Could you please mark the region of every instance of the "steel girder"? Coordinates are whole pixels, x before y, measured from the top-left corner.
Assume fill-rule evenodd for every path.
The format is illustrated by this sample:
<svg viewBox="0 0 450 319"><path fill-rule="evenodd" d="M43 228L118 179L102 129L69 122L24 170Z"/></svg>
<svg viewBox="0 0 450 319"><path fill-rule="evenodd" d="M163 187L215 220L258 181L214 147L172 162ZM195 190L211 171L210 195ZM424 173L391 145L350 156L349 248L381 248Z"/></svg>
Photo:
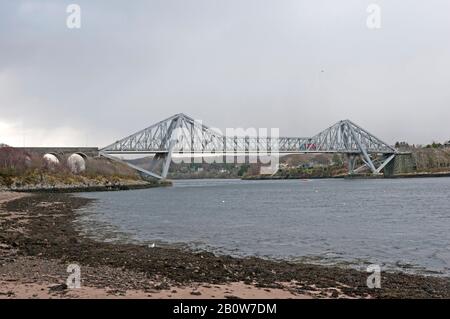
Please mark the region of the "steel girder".
<svg viewBox="0 0 450 319"><path fill-rule="evenodd" d="M107 155L134 154L158 154L159 159L163 158L164 162L161 175L150 173L162 178L166 178L172 156L177 153L186 156L200 154L204 156L234 155L238 154L249 155L272 154L333 153L342 153L352 158L349 173L354 173L354 157L359 156L364 163L364 166L370 169L372 173L377 174L394 158L398 151L394 148L375 136L349 120L340 121L316 135L312 137L231 136L223 134L184 114L177 114L124 138L100 150L101 154ZM372 158L381 154L385 159L377 166Z"/></svg>

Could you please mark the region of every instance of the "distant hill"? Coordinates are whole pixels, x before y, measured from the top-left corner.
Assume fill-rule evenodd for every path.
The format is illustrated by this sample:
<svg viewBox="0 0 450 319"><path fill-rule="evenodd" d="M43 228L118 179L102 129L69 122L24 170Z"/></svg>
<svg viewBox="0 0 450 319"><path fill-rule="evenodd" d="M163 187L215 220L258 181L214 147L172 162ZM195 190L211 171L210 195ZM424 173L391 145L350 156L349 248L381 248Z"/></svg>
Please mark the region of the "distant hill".
<svg viewBox="0 0 450 319"><path fill-rule="evenodd" d="M259 171L259 164L242 164L220 163L219 159L222 160L222 157L217 157L218 163L211 163L213 162L212 158L208 158L210 163L202 162L204 163L189 163L189 159L182 163L171 163L168 178L173 179L182 179L189 178L187 179L200 178L239 178L247 173L257 174ZM160 172L162 164L162 161L153 167L151 166L152 157L137 158L139 159L126 160L126 161L142 168L156 172Z"/></svg>
<svg viewBox="0 0 450 319"><path fill-rule="evenodd" d="M293 154L280 157L279 170L276 176L287 177L307 178L314 177L328 177L347 174L347 160L345 155L341 154ZM252 176L259 175L260 164L239 164L225 163L221 164L217 163L213 164L201 163L192 164L188 163L171 163L168 177L172 179L191 178L239 178L247 175ZM401 161L401 170L395 174L408 173L418 173L429 172L433 173L444 172L450 172L450 148L443 145L432 147L412 147L405 145L398 145L400 150L411 152L411 155L406 159ZM148 170L156 171L157 172L161 170L162 162L155 167L151 167L151 156L127 161Z"/></svg>

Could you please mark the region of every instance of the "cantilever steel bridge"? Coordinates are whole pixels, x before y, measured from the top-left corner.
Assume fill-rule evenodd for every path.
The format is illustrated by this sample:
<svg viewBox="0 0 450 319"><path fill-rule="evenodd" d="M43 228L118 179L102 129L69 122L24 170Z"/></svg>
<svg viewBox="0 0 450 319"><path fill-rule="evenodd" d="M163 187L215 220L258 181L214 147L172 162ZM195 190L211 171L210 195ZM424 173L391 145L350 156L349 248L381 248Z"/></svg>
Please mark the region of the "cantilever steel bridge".
<svg viewBox="0 0 450 319"><path fill-rule="evenodd" d="M228 136L221 133L184 114L177 114L116 142L100 150L100 155L116 160L121 160L113 155L138 154L154 154L149 171L129 163L127 164L145 174L160 179L166 178L173 156L213 156L250 155L267 154L271 156L290 154L321 153L339 153L347 155L349 167L349 175L367 168L374 174L380 174L385 167L399 153L396 149L349 120L342 120L312 137L236 136ZM160 175L153 171L157 163L163 163ZM355 166L357 157L361 159L363 165L357 168Z"/></svg>

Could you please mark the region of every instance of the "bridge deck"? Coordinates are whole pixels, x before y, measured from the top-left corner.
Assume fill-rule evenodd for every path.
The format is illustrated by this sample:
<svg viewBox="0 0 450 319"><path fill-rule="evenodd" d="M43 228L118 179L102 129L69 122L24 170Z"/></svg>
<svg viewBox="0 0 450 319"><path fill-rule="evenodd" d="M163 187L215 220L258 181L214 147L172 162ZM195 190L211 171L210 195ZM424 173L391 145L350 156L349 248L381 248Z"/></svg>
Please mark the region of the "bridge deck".
<svg viewBox="0 0 450 319"><path fill-rule="evenodd" d="M17 147L17 149L25 151L30 152L41 154L53 153L60 154L65 154L82 153L87 155L88 156L98 156L99 150L99 148L95 147Z"/></svg>

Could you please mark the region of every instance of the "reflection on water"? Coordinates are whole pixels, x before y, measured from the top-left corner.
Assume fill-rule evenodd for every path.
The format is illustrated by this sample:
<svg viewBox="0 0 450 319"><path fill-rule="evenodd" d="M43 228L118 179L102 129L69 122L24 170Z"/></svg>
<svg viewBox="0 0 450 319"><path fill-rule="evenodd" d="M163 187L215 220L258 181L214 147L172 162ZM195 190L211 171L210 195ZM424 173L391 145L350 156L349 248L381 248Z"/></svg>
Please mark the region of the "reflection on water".
<svg viewBox="0 0 450 319"><path fill-rule="evenodd" d="M86 213L80 219L86 232L102 240L175 243L185 243L195 248L241 256L246 255L337 264L363 265L369 263L377 263L387 268L429 273L439 272L448 276L450 272L450 209L448 205L450 190L450 178L425 178L427 179L319 180L308 181L296 180L274 181L207 180L174 181L174 187L119 192L85 193L81 196L98 199L91 206L84 209Z"/></svg>

